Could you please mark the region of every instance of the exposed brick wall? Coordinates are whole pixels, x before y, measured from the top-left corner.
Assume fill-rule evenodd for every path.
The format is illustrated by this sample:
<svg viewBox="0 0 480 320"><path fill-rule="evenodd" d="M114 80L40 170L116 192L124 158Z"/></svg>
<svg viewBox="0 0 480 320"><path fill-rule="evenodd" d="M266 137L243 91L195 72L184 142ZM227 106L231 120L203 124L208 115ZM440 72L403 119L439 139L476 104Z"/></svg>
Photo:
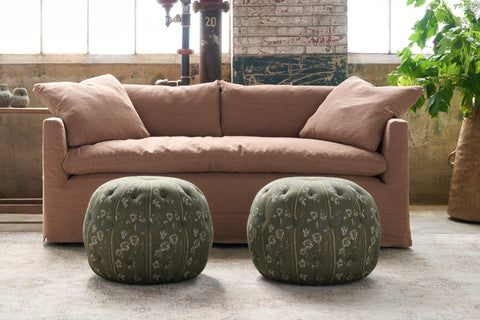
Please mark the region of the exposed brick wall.
<svg viewBox="0 0 480 320"><path fill-rule="evenodd" d="M232 27L233 39L233 46L232 51L233 55L290 55L347 53L347 0L233 0L233 23Z"/></svg>

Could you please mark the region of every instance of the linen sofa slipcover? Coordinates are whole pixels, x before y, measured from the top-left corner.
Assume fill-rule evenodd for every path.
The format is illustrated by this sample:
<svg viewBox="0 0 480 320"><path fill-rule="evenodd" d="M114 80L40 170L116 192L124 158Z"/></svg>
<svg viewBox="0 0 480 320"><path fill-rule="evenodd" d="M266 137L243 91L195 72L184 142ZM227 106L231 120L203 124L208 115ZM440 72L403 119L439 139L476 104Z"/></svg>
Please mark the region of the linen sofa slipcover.
<svg viewBox="0 0 480 320"><path fill-rule="evenodd" d="M138 127L141 137L124 138L124 133L108 132L102 134L111 138L83 145L69 145L71 135L80 136L84 133L71 123L77 109L83 110L84 104L70 97L80 90L82 84L70 83L74 90L47 101L41 97L48 94L55 96L55 86L69 86L65 83L36 84L34 91L56 116L44 121L43 144L44 208L44 238L50 242L81 242L83 220L91 194L102 184L113 179L127 176L154 175L175 177L192 182L204 192L210 208L214 227L214 241L218 243L247 243L246 227L250 206L256 194L263 186L276 179L294 176L333 176L350 180L365 188L375 199L380 213L382 228L382 246L406 247L411 245L408 205L408 126L406 121L396 118L406 111L423 92L420 87L377 88L357 78L350 78L338 86L277 86L273 85L241 86L222 81L176 88L159 86L110 84L118 90L125 90L148 136ZM343 116L335 124L345 133L346 139L322 139L322 132L306 128L318 114L326 98L334 91L346 101L339 101L342 109L351 107L350 116L357 119L364 109L379 108L383 123L376 116L374 123L364 119L359 134L367 142L368 148L349 143L352 127L342 125L354 121ZM97 78L100 83L114 80L113 76L103 76L88 80L89 87ZM368 93L362 98L348 99L348 94L358 90ZM114 115L116 111L113 105L97 105L91 110L106 108ZM94 105L94 91L87 102ZM100 87L95 93L104 94ZM69 118L62 116L68 110ZM322 121L313 121L315 127ZM371 94L376 99L368 101Z"/></svg>

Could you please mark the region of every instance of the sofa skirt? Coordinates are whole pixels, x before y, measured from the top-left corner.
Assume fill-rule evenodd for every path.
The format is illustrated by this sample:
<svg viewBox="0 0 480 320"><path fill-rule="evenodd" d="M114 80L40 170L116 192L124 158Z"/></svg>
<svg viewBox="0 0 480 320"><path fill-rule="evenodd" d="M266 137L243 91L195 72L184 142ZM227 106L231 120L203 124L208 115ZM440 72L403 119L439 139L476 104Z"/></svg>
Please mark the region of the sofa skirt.
<svg viewBox="0 0 480 320"><path fill-rule="evenodd" d="M213 222L215 243L247 243L246 226L251 204L255 196L260 189L271 181L282 178L302 175L294 174L270 173L219 173L192 173L162 174L161 176L175 177L191 182L201 189L207 198ZM44 201L43 208L44 218L43 231L44 240L51 242L83 242L82 234L83 220L92 193L102 184L116 178L140 174L90 174L73 176L66 180L54 182L50 181L46 189L44 185ZM388 185L378 177L346 176L336 176L355 182L367 190L375 199L380 215L382 231L381 238L381 247L407 247L412 246L409 219L408 183L405 190L397 190L399 185L393 186ZM316 176L310 174L302 176Z"/></svg>

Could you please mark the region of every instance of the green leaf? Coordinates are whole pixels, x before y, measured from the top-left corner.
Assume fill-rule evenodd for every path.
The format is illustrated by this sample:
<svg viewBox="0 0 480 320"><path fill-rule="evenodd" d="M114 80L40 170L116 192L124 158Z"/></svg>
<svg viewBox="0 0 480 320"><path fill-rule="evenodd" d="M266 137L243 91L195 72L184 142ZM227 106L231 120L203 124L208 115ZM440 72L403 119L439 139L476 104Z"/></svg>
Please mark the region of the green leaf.
<svg viewBox="0 0 480 320"><path fill-rule="evenodd" d="M436 87L437 88L436 84L432 82L429 82L424 85L424 88L428 97L432 96L436 91Z"/></svg>
<svg viewBox="0 0 480 320"><path fill-rule="evenodd" d="M441 0L433 0L429 5L430 9L433 10L437 10L437 9L440 5L441 4Z"/></svg>
<svg viewBox="0 0 480 320"><path fill-rule="evenodd" d="M461 103L462 107L462 112L464 116L464 117L471 118L471 117L473 113L473 97L474 97L473 93L469 90L462 90L462 99Z"/></svg>
<svg viewBox="0 0 480 320"><path fill-rule="evenodd" d="M421 48L425 48L426 40L436 35L438 28L438 22L436 17L435 12L430 9L427 9L422 19L418 21L414 24L414 30L415 32L411 35L409 39L415 43Z"/></svg>
<svg viewBox="0 0 480 320"><path fill-rule="evenodd" d="M415 23L412 34L409 38L410 44L398 53L402 63L389 76L389 83L396 85L406 85L419 84L423 86L425 94L410 110L415 111L421 107L427 98L426 109L432 117L438 117L438 112L448 112L455 87L462 90L462 109L465 115L471 114L472 100L480 102L480 23L478 15L480 7L480 0L461 0L454 13L445 0L407 0L407 5L421 6L427 3L427 7L422 18ZM413 56L410 48L415 44L421 48L425 48L427 40L434 38L433 54L427 58L421 55Z"/></svg>
<svg viewBox="0 0 480 320"><path fill-rule="evenodd" d="M453 37L451 41L451 45L452 49L456 50L459 49L463 48L464 44L464 43L461 37Z"/></svg>
<svg viewBox="0 0 480 320"><path fill-rule="evenodd" d="M398 80L397 75L393 72L388 75L388 77L387 82L392 86L398 86Z"/></svg>
<svg viewBox="0 0 480 320"><path fill-rule="evenodd" d="M443 33L438 33L435 37L433 42L434 46L434 52L439 53L437 54L442 54L445 52L446 46L444 45L445 41L444 42L444 37Z"/></svg>
<svg viewBox="0 0 480 320"><path fill-rule="evenodd" d="M412 78L405 77L401 77L399 78L398 79L398 84L401 86L410 86L414 83L412 79Z"/></svg>
<svg viewBox="0 0 480 320"><path fill-rule="evenodd" d="M462 30L463 29L459 26L451 28L449 30L450 33L455 34L460 34Z"/></svg>
<svg viewBox="0 0 480 320"><path fill-rule="evenodd" d="M427 35L424 31L417 31L413 34L412 34L408 40L412 41L413 42L418 45L421 49L424 49L426 45Z"/></svg>
<svg viewBox="0 0 480 320"><path fill-rule="evenodd" d="M417 101L414 106L411 107L411 110L415 112L416 112L417 109L421 109L421 108L425 103L425 97L422 95Z"/></svg>
<svg viewBox="0 0 480 320"><path fill-rule="evenodd" d="M419 77L434 77L438 76L438 67L435 63L434 61L427 59L422 59L417 63L416 76Z"/></svg>
<svg viewBox="0 0 480 320"><path fill-rule="evenodd" d="M435 15L437 19L437 21L442 22L443 22L448 19L448 13L445 9L441 8L439 8L435 11Z"/></svg>
<svg viewBox="0 0 480 320"><path fill-rule="evenodd" d="M412 52L410 48L409 47L405 47L402 51L398 52L398 56L401 57L402 57L402 62L406 60L407 59L411 58L412 54Z"/></svg>
<svg viewBox="0 0 480 320"><path fill-rule="evenodd" d="M465 14L468 21L469 22L472 24L474 24L478 21L477 20L475 16L475 13L470 8L466 8L465 10Z"/></svg>
<svg viewBox="0 0 480 320"><path fill-rule="evenodd" d="M427 39L429 39L433 37L437 34L438 30L438 23L432 23L428 29L427 32Z"/></svg>
<svg viewBox="0 0 480 320"><path fill-rule="evenodd" d="M417 7L423 6L425 4L425 0L416 0L415 3L414 7L416 8Z"/></svg>
<svg viewBox="0 0 480 320"><path fill-rule="evenodd" d="M446 73L450 75L458 75L460 73L461 69L456 63L454 63L447 66Z"/></svg>
<svg viewBox="0 0 480 320"><path fill-rule="evenodd" d="M427 106L427 110L432 117L437 118L439 112L443 112L447 113L449 108L451 99L453 95L453 89L442 86L436 93L431 96L428 102Z"/></svg>

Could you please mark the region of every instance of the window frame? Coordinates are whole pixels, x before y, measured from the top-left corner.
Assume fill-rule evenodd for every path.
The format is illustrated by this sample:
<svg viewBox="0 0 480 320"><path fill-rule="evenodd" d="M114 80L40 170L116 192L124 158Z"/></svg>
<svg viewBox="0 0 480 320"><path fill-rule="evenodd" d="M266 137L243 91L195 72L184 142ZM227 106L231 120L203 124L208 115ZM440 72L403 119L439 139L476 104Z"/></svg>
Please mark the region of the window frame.
<svg viewBox="0 0 480 320"><path fill-rule="evenodd" d="M181 64L181 55L173 53L164 53L150 54L146 53L128 54L63 54L50 53L46 54L0 54L0 63L3 64L64 64ZM231 63L231 53L222 53L222 64L226 64ZM193 53L190 57L190 63L194 64L198 64L200 61L199 53Z"/></svg>
<svg viewBox="0 0 480 320"><path fill-rule="evenodd" d="M347 51L348 57L348 63L353 64L397 64L401 63L401 59L396 52L392 52L392 41L393 37L392 20L392 0L387 0L387 11L388 9L387 18L388 39L387 42L387 52L383 53L367 52L353 52ZM348 1L347 3L347 9L348 7ZM348 31L347 36L348 38Z"/></svg>
<svg viewBox="0 0 480 320"><path fill-rule="evenodd" d="M38 34L39 38L39 49L37 53L0 53L0 62L9 64L18 63L43 63L160 63L179 63L178 54L170 52L143 53L138 51L138 0L133 0L134 11L133 14L133 53L107 53L103 54L91 53L90 40L90 0L86 0L87 19L86 24L86 53L45 53L44 45L44 0L39 0L39 16L40 14ZM228 51L221 54L227 58L222 58L222 63L229 62L231 50L232 41L231 37L232 33L231 23L232 17L232 9L227 12L229 16L227 20L223 22L228 29L227 43L224 45ZM200 26L190 26L190 43L192 39L192 29L196 32L200 32ZM194 63L199 60L198 53L193 53L191 56ZM175 38L178 39L178 48L181 48L181 35ZM198 14L191 9L190 15Z"/></svg>

